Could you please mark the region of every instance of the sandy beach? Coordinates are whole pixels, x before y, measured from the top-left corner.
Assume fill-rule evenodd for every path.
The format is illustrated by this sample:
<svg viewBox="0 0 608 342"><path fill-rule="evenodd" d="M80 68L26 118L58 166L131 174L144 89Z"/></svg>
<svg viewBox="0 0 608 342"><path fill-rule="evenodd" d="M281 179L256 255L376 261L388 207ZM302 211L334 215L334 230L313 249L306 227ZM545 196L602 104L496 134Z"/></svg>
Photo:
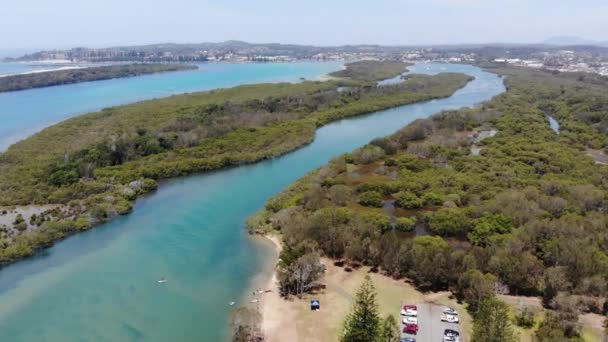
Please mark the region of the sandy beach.
<svg viewBox="0 0 608 342"><path fill-rule="evenodd" d="M4 74L0 75L0 77L5 77L23 75L42 73L49 72L61 71L66 70L79 69L88 68L88 66L61 66L63 67L59 67L44 69L33 70L24 72L16 73ZM60 65L62 64L57 64Z"/></svg>
<svg viewBox="0 0 608 342"><path fill-rule="evenodd" d="M290 323L296 321L298 311L291 302L281 298L278 289L276 272L273 270L272 275L266 282L265 289L272 289L272 292L266 293L262 299L261 306L261 311L263 319L262 326L262 330L265 335L267 341L298 341L296 325ZM282 248L280 238L275 235L269 235L265 237L273 242L278 256Z"/></svg>

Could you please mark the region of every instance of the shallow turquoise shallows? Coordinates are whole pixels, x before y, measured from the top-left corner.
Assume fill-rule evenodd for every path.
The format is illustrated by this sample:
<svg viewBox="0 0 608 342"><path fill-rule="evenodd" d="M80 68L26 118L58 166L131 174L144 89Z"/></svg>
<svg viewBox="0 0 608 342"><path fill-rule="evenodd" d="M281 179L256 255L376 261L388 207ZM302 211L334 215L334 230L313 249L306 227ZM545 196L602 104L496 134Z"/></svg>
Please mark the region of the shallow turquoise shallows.
<svg viewBox="0 0 608 342"><path fill-rule="evenodd" d="M244 228L245 219L261 207L267 199L298 178L327 162L330 158L365 144L373 138L389 134L413 120L444 110L475 105L504 91L502 79L475 67L462 65L423 64L413 67L414 72L435 73L445 71L463 72L475 76L475 80L449 98L405 106L333 123L319 129L314 143L285 156L251 165L232 168L165 182L156 193L138 201L133 213L61 242L41 255L0 270L0 341L221 341L225 336L230 301L238 301L249 287L254 276L263 270L273 254L270 248L247 235ZM170 281L162 285L156 282L163 275Z"/></svg>
<svg viewBox="0 0 608 342"><path fill-rule="evenodd" d="M240 84L270 82L295 82L302 78L313 79L340 68L341 62L316 63L312 62L292 63L199 64L199 69L186 71L155 74L130 78L116 79L4 93L0 93L0 151L5 149L11 144L36 132L45 127L81 113L98 110L106 107L154 98L164 97L174 94L234 86ZM5 67L8 63L0 63L0 68Z"/></svg>

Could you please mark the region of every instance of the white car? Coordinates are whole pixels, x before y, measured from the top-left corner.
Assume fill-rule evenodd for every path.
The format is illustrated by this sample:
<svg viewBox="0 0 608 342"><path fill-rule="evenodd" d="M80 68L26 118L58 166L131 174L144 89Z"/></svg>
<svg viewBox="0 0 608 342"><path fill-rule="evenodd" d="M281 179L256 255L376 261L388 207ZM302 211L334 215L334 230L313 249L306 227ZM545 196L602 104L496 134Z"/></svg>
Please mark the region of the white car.
<svg viewBox="0 0 608 342"><path fill-rule="evenodd" d="M417 324L418 322L418 321L417 317L413 316L405 316L402 321L403 324Z"/></svg>
<svg viewBox="0 0 608 342"><path fill-rule="evenodd" d="M441 321L451 323L459 323L459 319L457 315L445 314L443 314L441 318Z"/></svg>
<svg viewBox="0 0 608 342"><path fill-rule="evenodd" d="M443 311L444 314L453 315L458 315L457 311L455 309L448 307L446 307Z"/></svg>
<svg viewBox="0 0 608 342"><path fill-rule="evenodd" d="M417 306L413 305L405 305L402 307L401 314L403 316L417 316Z"/></svg>

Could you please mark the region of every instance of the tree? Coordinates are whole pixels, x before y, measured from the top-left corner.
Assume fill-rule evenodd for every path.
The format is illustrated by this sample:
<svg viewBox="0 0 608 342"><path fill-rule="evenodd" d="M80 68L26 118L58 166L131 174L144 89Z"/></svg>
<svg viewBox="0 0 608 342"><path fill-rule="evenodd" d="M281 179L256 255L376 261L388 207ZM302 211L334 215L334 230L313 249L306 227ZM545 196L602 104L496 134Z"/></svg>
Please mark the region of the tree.
<svg viewBox="0 0 608 342"><path fill-rule="evenodd" d="M370 277L366 276L365 280L357 292L354 305L351 313L345 322L343 335L341 339L342 342L372 342L377 341L380 335L380 319L378 315L378 305L376 301L376 291L374 286Z"/></svg>
<svg viewBox="0 0 608 342"><path fill-rule="evenodd" d="M380 341L378 342L398 342L400 338L400 331L398 322L392 314L389 314L383 321L382 323Z"/></svg>
<svg viewBox="0 0 608 342"><path fill-rule="evenodd" d="M580 327L578 321L578 317L579 313L577 311L570 308L562 308L564 310L548 311L544 319L541 323L536 333L536 337L539 342L579 341L583 341L580 335Z"/></svg>
<svg viewBox="0 0 608 342"><path fill-rule="evenodd" d="M468 235L468 239L474 244L480 246L486 246L493 235L498 234L505 234L510 232L512 224L510 218L502 214L494 214L484 213L483 217L475 221L473 225L473 230Z"/></svg>
<svg viewBox="0 0 608 342"><path fill-rule="evenodd" d="M461 235L465 233L470 229L471 223L465 211L459 208L444 208L435 212L430 216L429 225L432 231L437 234L443 236Z"/></svg>
<svg viewBox="0 0 608 342"><path fill-rule="evenodd" d="M13 223L14 224L14 228L20 231L23 231L27 229L27 224L24 218L20 212L16 217Z"/></svg>
<svg viewBox="0 0 608 342"><path fill-rule="evenodd" d="M509 317L509 310L507 305L503 302L495 298L489 298L484 300L480 303L479 308L475 315L472 342L515 342L516 338L511 325Z"/></svg>
<svg viewBox="0 0 608 342"><path fill-rule="evenodd" d="M309 291L314 282L321 277L325 270L325 266L321 263L319 254L316 250L316 245L309 240L304 240L294 247L286 247L281 253L279 257L279 262L277 266L277 275L280 283L281 293L285 295L293 294L297 295L301 295L305 292Z"/></svg>
<svg viewBox="0 0 608 342"><path fill-rule="evenodd" d="M565 267L549 267L544 272L544 280L543 303L546 306L551 306L553 299L557 296L560 291L564 291L570 288L571 284L568 280Z"/></svg>
<svg viewBox="0 0 608 342"><path fill-rule="evenodd" d="M490 274L484 274L478 270L474 269L471 269L461 275L458 280L458 290L457 294L460 298L465 300L469 305L469 310L473 312L477 311L479 304L484 300L492 297L496 294L494 289L496 281L496 277Z"/></svg>
<svg viewBox="0 0 608 342"><path fill-rule="evenodd" d="M451 251L447 241L438 236L416 236L412 241L411 245L406 247L407 253L404 272L415 281L417 286L423 289L430 289L434 290L443 289L447 287L450 275L452 271L450 268L450 255Z"/></svg>

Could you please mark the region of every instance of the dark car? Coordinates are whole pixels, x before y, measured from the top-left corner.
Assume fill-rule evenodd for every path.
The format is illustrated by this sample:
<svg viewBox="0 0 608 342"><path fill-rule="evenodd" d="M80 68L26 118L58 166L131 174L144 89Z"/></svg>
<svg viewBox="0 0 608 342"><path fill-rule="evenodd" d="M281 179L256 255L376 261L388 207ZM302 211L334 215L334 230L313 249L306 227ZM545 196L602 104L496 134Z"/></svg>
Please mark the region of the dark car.
<svg viewBox="0 0 608 342"><path fill-rule="evenodd" d="M444 336L452 337L456 337L459 336L459 332L455 330L451 329L445 329L444 334Z"/></svg>
<svg viewBox="0 0 608 342"><path fill-rule="evenodd" d="M414 334L414 335L418 332L419 328L417 324L405 324L404 329L403 327L403 332L409 334Z"/></svg>

